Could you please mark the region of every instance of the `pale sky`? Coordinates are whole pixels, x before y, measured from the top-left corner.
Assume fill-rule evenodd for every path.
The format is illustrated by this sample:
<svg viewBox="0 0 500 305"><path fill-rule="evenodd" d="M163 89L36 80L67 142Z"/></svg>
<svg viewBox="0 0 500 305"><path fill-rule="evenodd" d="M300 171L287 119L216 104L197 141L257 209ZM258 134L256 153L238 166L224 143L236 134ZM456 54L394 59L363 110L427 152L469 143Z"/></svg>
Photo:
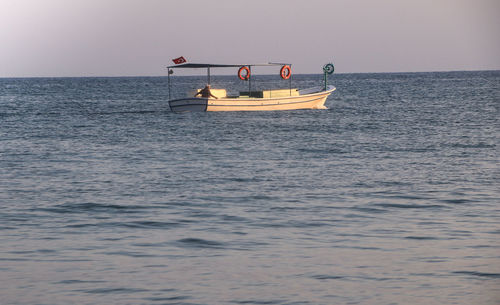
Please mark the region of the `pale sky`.
<svg viewBox="0 0 500 305"><path fill-rule="evenodd" d="M333 62L338 73L365 72L400 72L474 70L500 70L500 0L211 0L0 0L0 77L61 76L151 76L166 75L165 66L172 64L172 59L183 55L191 62L238 63L278 62L292 62L294 73L320 73L322 64Z"/></svg>

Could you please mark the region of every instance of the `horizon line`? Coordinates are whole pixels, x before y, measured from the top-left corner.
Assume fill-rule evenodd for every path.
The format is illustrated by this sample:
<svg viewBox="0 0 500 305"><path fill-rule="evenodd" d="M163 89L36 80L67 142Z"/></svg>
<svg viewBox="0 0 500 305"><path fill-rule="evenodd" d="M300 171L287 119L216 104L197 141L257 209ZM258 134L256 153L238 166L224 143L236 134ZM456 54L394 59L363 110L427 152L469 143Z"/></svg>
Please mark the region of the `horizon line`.
<svg viewBox="0 0 500 305"><path fill-rule="evenodd" d="M117 75L83 76L0 76L0 79L16 79L39 78L136 78L143 77L145 78L168 77L167 73L164 75ZM486 69L482 70L446 70L424 71L410 71L388 72L351 72L333 73L337 75L362 74L407 74L430 73L445 73L468 72L493 72L500 71L500 69ZM292 75L322 75L322 73L296 73ZM229 76L232 74L210 74L213 76ZM201 76L203 75L177 75L180 77L184 77ZM257 75L275 75L268 73L263 73Z"/></svg>

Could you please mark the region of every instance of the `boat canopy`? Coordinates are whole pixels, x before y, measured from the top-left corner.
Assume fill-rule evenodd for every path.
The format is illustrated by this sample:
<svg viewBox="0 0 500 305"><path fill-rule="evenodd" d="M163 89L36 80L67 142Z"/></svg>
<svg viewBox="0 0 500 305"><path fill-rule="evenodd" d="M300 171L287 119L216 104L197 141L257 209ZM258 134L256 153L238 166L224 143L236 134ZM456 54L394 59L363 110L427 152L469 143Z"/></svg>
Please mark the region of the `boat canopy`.
<svg viewBox="0 0 500 305"><path fill-rule="evenodd" d="M284 63L274 63L271 62L267 63L245 64L223 64L201 63L184 63L171 66L167 66L168 72L167 76L168 78L168 84L169 100L171 99L170 92L170 74L173 74L173 69L184 68L203 68L207 69L207 84L211 84L210 68L224 68L239 67L238 75L241 80L248 80L249 87L248 91L251 92L252 83L250 75L250 71L251 67L258 66L282 66L282 72L280 72L283 79L289 79L289 85L291 91L291 77L290 79L291 72L290 68L292 64ZM246 77L240 75L242 69L246 68L247 72ZM285 78L283 75L283 68L287 68L288 73Z"/></svg>
<svg viewBox="0 0 500 305"><path fill-rule="evenodd" d="M291 64L285 63L267 63L245 64L221 64L199 63L185 63L183 64L175 65L166 67L169 69L176 68L227 68L232 67L253 66L280 66L287 65L291 66Z"/></svg>

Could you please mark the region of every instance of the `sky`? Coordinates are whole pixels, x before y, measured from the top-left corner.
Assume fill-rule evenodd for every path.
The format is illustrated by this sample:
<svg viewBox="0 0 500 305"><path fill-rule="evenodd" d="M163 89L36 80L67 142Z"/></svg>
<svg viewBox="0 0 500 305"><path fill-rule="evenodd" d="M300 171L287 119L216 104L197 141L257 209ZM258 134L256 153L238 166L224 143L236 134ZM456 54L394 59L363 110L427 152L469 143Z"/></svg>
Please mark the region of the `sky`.
<svg viewBox="0 0 500 305"><path fill-rule="evenodd" d="M166 76L166 65L172 65L172 59L183 55L189 62L235 63L291 62L294 73L320 73L323 64L333 61L336 73L448 71L465 70L500 70L500 0L211 0L0 0L0 77L131 76Z"/></svg>

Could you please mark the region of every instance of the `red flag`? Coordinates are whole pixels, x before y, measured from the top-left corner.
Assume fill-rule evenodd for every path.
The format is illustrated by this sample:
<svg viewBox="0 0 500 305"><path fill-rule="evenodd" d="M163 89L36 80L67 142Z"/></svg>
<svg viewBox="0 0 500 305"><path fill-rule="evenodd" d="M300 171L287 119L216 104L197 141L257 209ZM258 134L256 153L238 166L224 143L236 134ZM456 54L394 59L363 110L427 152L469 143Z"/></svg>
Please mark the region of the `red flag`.
<svg viewBox="0 0 500 305"><path fill-rule="evenodd" d="M182 55L181 57L173 59L174 64L179 64L186 63L187 61Z"/></svg>

